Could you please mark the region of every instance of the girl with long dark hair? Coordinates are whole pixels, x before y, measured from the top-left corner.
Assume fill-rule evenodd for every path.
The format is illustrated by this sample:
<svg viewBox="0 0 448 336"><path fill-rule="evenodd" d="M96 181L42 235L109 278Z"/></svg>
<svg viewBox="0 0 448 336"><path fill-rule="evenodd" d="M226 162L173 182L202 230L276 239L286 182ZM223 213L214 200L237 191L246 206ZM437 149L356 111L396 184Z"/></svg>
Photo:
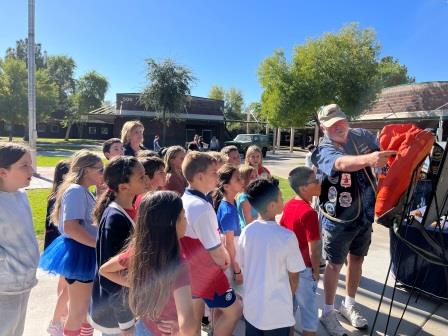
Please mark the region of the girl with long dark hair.
<svg viewBox="0 0 448 336"><path fill-rule="evenodd" d="M173 334L177 332L181 335L197 335L199 331L193 320L193 308L189 274L187 266L181 256L179 240L185 234L186 220L181 199L175 192L167 191L158 191L151 194L146 194L140 205L136 226L128 248L125 252L111 259L100 268L100 274L112 281L129 287L129 305L135 316L140 318L135 331L135 335L163 335L158 326L162 321L177 321L172 326L178 326L178 330L171 330L165 333Z"/></svg>

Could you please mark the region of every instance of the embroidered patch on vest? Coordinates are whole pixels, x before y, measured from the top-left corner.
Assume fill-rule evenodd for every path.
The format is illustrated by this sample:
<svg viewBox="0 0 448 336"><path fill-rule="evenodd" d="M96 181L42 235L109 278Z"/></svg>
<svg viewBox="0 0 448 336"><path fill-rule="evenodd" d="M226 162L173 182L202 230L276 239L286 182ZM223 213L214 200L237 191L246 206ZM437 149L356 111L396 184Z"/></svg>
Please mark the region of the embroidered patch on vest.
<svg viewBox="0 0 448 336"><path fill-rule="evenodd" d="M330 202L326 202L324 206L326 212L331 216L335 216L336 213L335 208L336 208L335 204Z"/></svg>
<svg viewBox="0 0 448 336"><path fill-rule="evenodd" d="M338 193L337 194L337 190L336 187L332 186L328 189L328 200L331 202L336 202Z"/></svg>
<svg viewBox="0 0 448 336"><path fill-rule="evenodd" d="M352 202L352 197L350 193L348 192L342 192L339 197L339 202L341 207L347 208L351 206Z"/></svg>
<svg viewBox="0 0 448 336"><path fill-rule="evenodd" d="M332 184L337 184L339 181L339 176L332 177L328 176L328 181Z"/></svg>
<svg viewBox="0 0 448 336"><path fill-rule="evenodd" d="M351 178L351 174L347 173L342 173L341 178L341 180L340 185L345 188L347 188L351 187L352 183Z"/></svg>

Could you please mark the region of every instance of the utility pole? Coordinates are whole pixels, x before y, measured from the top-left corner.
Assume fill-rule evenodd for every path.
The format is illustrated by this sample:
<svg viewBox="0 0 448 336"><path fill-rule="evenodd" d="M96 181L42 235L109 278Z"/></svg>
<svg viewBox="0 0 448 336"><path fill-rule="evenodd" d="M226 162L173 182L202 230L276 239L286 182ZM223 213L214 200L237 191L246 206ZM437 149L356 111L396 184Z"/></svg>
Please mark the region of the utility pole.
<svg viewBox="0 0 448 336"><path fill-rule="evenodd" d="M36 93L35 70L35 0L28 0L28 117L29 139L29 145L32 157L33 164L33 168L36 172L36 140L37 136L36 123Z"/></svg>

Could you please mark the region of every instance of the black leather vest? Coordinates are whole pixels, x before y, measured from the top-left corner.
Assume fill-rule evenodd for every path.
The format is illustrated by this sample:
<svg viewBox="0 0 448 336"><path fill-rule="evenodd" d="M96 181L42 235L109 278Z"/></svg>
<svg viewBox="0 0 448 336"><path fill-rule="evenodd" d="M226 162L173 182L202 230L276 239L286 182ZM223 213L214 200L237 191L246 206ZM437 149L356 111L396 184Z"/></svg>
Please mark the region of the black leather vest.
<svg viewBox="0 0 448 336"><path fill-rule="evenodd" d="M335 172L333 177L326 176L322 182L321 190L321 194L319 198L319 206L323 215L329 219L335 222L345 223L354 221L358 218L361 212L361 199L357 179L356 172Z"/></svg>

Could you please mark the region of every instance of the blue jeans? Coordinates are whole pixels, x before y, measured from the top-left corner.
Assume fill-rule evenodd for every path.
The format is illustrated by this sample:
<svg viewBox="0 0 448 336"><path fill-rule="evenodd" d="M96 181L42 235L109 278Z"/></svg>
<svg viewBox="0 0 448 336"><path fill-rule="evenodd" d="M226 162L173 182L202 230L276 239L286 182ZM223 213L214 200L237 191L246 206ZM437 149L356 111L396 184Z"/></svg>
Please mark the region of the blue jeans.
<svg viewBox="0 0 448 336"><path fill-rule="evenodd" d="M317 283L314 279L312 275L312 270L309 266L305 270L299 273L299 287L298 287L295 295L300 309L301 325L304 331L308 331L312 332L317 330L319 320L318 317L317 299L316 295L317 287Z"/></svg>

